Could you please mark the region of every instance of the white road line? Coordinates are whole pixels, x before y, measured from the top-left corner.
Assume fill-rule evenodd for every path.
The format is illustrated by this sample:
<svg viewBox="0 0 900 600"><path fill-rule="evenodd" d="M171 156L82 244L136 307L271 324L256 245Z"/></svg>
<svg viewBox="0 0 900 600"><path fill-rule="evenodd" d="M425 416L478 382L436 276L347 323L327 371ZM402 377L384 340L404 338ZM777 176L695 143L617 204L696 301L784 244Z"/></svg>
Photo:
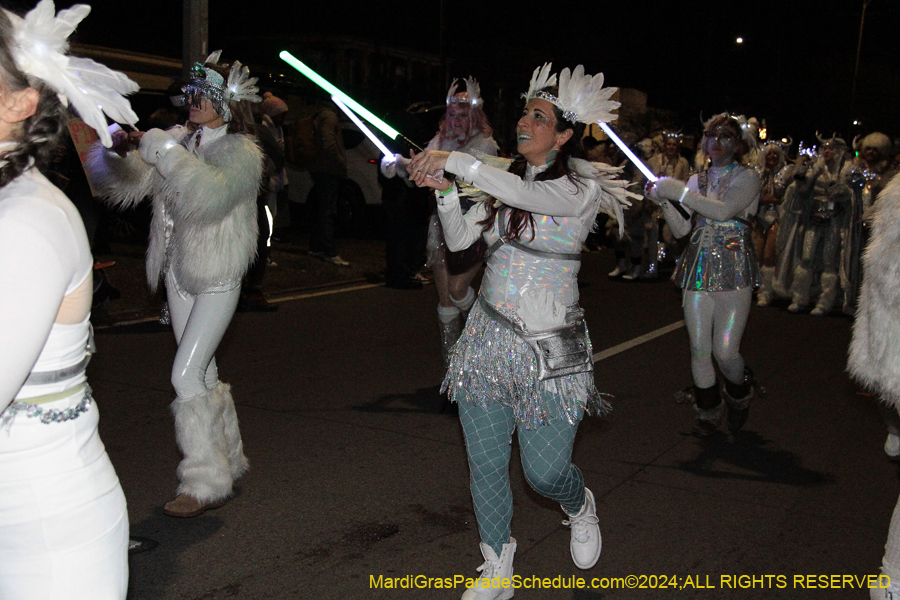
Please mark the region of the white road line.
<svg viewBox="0 0 900 600"><path fill-rule="evenodd" d="M275 303L293 300L303 299L347 292L374 288L376 287L383 286L383 284L365 284L351 287L344 287L336 289L313 292L282 297L269 299L269 303Z"/></svg>
<svg viewBox="0 0 900 600"><path fill-rule="evenodd" d="M656 338L681 328L685 326L685 321L682 320L659 329L597 353L593 355L593 362L595 363L650 341Z"/></svg>
<svg viewBox="0 0 900 600"><path fill-rule="evenodd" d="M384 284L366 284L350 287L344 287L330 290L326 290L270 299L269 303L275 303L293 300L309 298L372 288L380 286ZM110 329L114 327L118 327L157 321L159 317L155 316L153 317L147 317L118 322L112 324L95 326L95 330Z"/></svg>

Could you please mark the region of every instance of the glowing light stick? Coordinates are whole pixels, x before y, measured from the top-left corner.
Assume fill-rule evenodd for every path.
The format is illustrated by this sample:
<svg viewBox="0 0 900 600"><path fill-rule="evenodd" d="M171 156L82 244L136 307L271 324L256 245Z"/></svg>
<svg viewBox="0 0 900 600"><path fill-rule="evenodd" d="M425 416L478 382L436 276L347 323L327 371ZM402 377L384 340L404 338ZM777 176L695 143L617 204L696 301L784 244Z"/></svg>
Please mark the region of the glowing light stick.
<svg viewBox="0 0 900 600"><path fill-rule="evenodd" d="M607 135L623 152L644 175L650 182L656 182L658 178L631 150L605 122L598 121L598 125Z"/></svg>
<svg viewBox="0 0 900 600"><path fill-rule="evenodd" d="M283 60L307 77L334 97L336 97L348 107L370 123L376 128L392 139L401 138L413 147L421 151L421 149L393 128L365 108L302 62L286 51L282 51L278 56Z"/></svg>
<svg viewBox="0 0 900 600"><path fill-rule="evenodd" d="M658 177L643 163L605 122L598 121L599 126L607 135L626 155L633 163L645 176L649 181L654 182L658 181ZM672 200L671 204L684 218L689 220L691 218L688 212L682 207L680 202Z"/></svg>
<svg viewBox="0 0 900 600"><path fill-rule="evenodd" d="M336 96L332 96L331 99L347 116L385 156L393 156L393 154L357 116Z"/></svg>

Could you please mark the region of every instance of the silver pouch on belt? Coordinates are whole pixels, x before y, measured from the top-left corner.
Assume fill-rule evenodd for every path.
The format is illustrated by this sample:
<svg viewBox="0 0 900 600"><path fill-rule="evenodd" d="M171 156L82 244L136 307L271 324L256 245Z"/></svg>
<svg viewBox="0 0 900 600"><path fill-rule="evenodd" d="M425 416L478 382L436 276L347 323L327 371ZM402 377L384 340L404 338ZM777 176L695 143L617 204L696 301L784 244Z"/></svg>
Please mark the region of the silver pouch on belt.
<svg viewBox="0 0 900 600"><path fill-rule="evenodd" d="M567 308L565 325L545 331L529 333L516 323L510 320L488 303L484 298L480 297L481 305L492 318L513 331L530 346L535 356L538 369L538 380L543 380L592 371L593 367L593 358L589 350L584 322L584 311L576 306Z"/></svg>

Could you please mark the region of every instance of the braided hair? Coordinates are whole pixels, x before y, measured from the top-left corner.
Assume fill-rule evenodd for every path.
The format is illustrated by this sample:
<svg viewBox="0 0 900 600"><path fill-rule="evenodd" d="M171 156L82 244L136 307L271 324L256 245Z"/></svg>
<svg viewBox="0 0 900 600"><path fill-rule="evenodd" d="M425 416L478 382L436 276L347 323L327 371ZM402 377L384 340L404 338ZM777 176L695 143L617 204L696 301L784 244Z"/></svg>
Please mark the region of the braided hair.
<svg viewBox="0 0 900 600"><path fill-rule="evenodd" d="M0 11L0 81L3 89L15 92L31 87L39 93L36 112L15 127L11 141L16 142L16 147L4 153L0 162L0 187L7 185L31 166L40 169L50 164L66 130L68 112L63 106L55 91L36 78L29 78L18 69L11 51L13 36L13 26L4 11Z"/></svg>

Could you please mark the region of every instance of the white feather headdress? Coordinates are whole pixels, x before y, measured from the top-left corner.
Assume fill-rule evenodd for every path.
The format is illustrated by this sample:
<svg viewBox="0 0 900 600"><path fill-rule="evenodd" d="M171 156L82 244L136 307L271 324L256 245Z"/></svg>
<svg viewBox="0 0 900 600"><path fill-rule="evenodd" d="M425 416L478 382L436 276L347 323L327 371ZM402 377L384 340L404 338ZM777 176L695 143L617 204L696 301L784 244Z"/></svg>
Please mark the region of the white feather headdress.
<svg viewBox="0 0 900 600"><path fill-rule="evenodd" d="M613 112L620 106L619 102L610 99L618 88L603 88L604 77L602 73L593 76L584 74L584 66L578 65L571 73L568 68L564 68L559 75L558 96L554 96L542 89L556 84L557 80L556 75L549 73L553 63L547 63L535 70L525 99L539 98L549 101L561 110L565 119L573 123L579 122L584 123L609 122L618 118Z"/></svg>
<svg viewBox="0 0 900 600"><path fill-rule="evenodd" d="M464 79L466 86L466 97L457 97L458 79L454 79L448 91L446 101L448 106L452 103L467 103L474 107L479 106L483 103L480 91L480 86L474 78L470 77Z"/></svg>
<svg viewBox="0 0 900 600"><path fill-rule="evenodd" d="M68 38L91 10L88 5L75 5L56 14L53 0L42 0L23 18L6 10L14 29L14 39L11 48L17 67L27 76L39 79L56 91L61 102L66 106L72 105L82 119L97 132L103 144L108 147L112 144L104 113L116 122L134 124L138 119L125 95L138 91L139 85L123 74L92 60L67 56Z"/></svg>
<svg viewBox="0 0 900 600"><path fill-rule="evenodd" d="M191 79L185 90L188 95L192 97L192 102L196 107L201 96L205 97L215 105L217 112L223 116L226 122L231 120L232 115L228 103L246 101L257 103L263 100L258 94L259 89L257 85L258 78L251 78L247 67L236 61L232 64L227 81L219 73L205 65L218 65L222 50L217 50L209 55L203 63L196 63L191 71Z"/></svg>

